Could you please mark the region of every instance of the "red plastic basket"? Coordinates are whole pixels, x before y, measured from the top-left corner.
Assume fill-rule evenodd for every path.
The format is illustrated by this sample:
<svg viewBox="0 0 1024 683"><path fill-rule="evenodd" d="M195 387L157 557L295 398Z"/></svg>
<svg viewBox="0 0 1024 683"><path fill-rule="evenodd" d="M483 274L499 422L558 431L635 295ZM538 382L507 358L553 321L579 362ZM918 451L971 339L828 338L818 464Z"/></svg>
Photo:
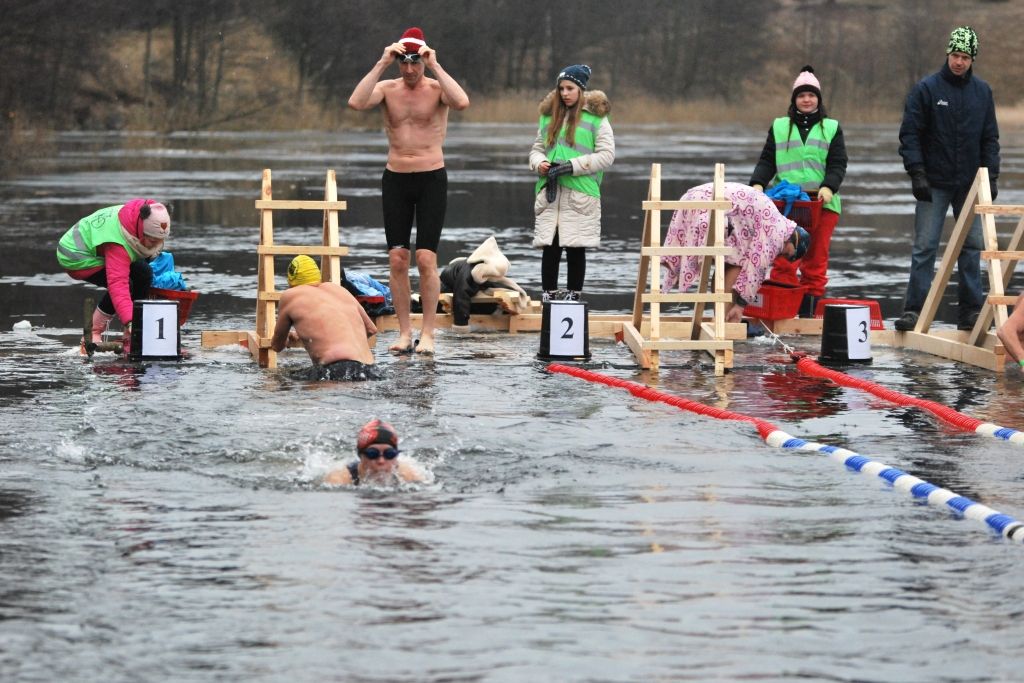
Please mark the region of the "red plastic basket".
<svg viewBox="0 0 1024 683"><path fill-rule="evenodd" d="M813 235L819 223L823 206L822 200L812 200L810 201L794 201L788 217ZM784 200L773 200L780 213L784 212L786 204Z"/></svg>
<svg viewBox="0 0 1024 683"><path fill-rule="evenodd" d="M745 308L743 315L749 318L756 318L769 321L776 320L794 318L799 311L800 305L807 288L802 285L791 285L768 280L764 282L756 295Z"/></svg>
<svg viewBox="0 0 1024 683"><path fill-rule="evenodd" d="M200 294L196 291L174 290L150 287L150 296L161 299L178 301L178 323L179 327L184 325L188 319L193 304Z"/></svg>
<svg viewBox="0 0 1024 683"><path fill-rule="evenodd" d="M880 330L885 329L878 302L873 300L846 299L844 298L828 298L824 299L819 299L816 304L814 316L818 319L823 319L825 306L829 304L848 305L860 305L867 306L869 310L870 326L872 330Z"/></svg>

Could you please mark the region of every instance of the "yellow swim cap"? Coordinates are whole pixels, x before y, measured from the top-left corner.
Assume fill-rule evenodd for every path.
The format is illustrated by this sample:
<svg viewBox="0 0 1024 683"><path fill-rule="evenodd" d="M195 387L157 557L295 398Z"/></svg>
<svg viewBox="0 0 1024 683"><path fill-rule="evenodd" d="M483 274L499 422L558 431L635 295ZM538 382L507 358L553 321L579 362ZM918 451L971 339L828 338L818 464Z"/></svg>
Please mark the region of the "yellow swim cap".
<svg viewBox="0 0 1024 683"><path fill-rule="evenodd" d="M306 255L299 255L292 260L287 271L287 280L290 287L307 284L316 284L321 282L321 273L317 265L313 259Z"/></svg>

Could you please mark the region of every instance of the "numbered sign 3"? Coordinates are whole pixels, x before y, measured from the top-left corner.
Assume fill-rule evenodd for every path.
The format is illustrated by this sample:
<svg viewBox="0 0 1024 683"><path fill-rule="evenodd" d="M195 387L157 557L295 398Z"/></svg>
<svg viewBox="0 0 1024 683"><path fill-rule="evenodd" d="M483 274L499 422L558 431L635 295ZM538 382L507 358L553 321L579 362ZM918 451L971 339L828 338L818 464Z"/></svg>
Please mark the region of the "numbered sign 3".
<svg viewBox="0 0 1024 683"><path fill-rule="evenodd" d="M129 358L133 360L151 359L155 360L166 359L180 359L180 336L178 322L178 302L169 300L138 300L134 302L131 347Z"/></svg>
<svg viewBox="0 0 1024 683"><path fill-rule="evenodd" d="M872 363L870 343L870 324L869 307L861 305L846 305L830 304L825 306L823 318L820 362L827 364Z"/></svg>
<svg viewBox="0 0 1024 683"><path fill-rule="evenodd" d="M580 301L552 301L543 304L541 337L538 358L545 359L590 359L587 303Z"/></svg>

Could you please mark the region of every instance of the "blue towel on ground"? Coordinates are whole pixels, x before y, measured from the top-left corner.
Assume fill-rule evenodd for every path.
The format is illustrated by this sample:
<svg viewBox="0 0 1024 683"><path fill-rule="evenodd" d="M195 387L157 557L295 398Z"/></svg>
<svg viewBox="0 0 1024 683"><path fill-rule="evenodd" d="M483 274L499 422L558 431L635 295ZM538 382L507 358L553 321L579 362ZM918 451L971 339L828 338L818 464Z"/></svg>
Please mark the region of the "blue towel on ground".
<svg viewBox="0 0 1024 683"><path fill-rule="evenodd" d="M785 201L784 216L788 216L792 209L793 201L810 201L809 195L802 190L800 186L785 180L781 180L778 184L765 190L765 194L771 199Z"/></svg>
<svg viewBox="0 0 1024 683"><path fill-rule="evenodd" d="M186 291L188 288L181 274L175 271L174 267L173 256L170 252L165 251L160 253L155 257L149 263L153 272L152 287L164 289Z"/></svg>
<svg viewBox="0 0 1024 683"><path fill-rule="evenodd" d="M382 283L376 280L364 273L347 270L344 273L344 278L353 285L365 296L383 296L388 307L392 305L392 297L390 288Z"/></svg>

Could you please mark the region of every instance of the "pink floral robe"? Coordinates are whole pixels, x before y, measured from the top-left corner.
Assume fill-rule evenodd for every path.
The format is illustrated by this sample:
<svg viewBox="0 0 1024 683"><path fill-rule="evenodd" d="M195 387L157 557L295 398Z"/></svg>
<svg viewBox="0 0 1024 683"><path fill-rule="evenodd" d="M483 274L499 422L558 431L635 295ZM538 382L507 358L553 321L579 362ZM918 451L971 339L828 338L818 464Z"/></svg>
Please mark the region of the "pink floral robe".
<svg viewBox="0 0 1024 683"><path fill-rule="evenodd" d="M750 187L739 183L726 182L724 186L725 198L733 203L733 208L725 213L732 231L727 230L725 244L734 249L734 254L725 258L727 264L740 266L740 271L734 289L748 302L754 297L767 277L774 260L795 228L795 223L781 215L770 198ZM674 212L664 246L705 246L710 222L710 212L706 210L681 210ZM679 291L685 291L697 282L700 274L699 256L663 256L661 260L662 292L667 293L678 287ZM680 200L711 200L713 196L713 185L709 183L689 189Z"/></svg>

